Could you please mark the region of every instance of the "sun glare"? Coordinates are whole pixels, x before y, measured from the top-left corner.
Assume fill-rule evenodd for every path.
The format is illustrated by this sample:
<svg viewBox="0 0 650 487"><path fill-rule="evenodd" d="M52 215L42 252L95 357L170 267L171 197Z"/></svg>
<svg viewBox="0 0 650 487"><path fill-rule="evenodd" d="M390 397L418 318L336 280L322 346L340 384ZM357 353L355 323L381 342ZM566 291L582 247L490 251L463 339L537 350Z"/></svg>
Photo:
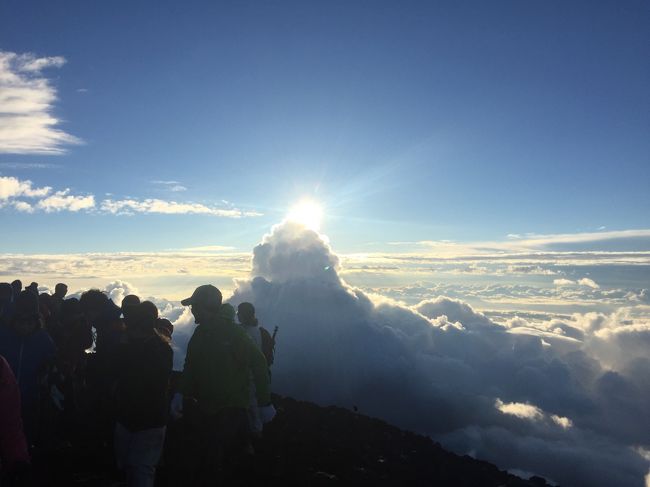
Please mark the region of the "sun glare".
<svg viewBox="0 0 650 487"><path fill-rule="evenodd" d="M302 200L291 208L287 216L287 219L301 224L312 230L316 231L320 230L323 213L322 207L317 203L311 200Z"/></svg>

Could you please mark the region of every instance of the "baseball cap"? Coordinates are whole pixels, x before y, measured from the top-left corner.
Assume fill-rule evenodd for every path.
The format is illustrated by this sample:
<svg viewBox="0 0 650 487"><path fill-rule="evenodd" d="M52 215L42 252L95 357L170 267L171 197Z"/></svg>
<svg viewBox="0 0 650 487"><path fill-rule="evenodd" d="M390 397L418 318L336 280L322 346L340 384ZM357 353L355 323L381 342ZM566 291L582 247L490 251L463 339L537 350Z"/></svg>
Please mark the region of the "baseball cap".
<svg viewBox="0 0 650 487"><path fill-rule="evenodd" d="M181 303L183 306L196 305L198 304L206 308L209 308L218 312L222 302L222 295L218 288L212 285L208 284L206 285L202 285L196 288L191 297L182 300Z"/></svg>

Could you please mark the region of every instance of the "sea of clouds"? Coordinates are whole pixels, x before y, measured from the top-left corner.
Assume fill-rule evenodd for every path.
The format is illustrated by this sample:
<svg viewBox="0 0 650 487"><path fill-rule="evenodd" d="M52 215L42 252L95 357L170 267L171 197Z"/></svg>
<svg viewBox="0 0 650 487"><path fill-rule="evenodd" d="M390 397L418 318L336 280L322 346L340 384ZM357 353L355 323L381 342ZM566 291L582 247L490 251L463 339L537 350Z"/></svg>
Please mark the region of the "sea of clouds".
<svg viewBox="0 0 650 487"><path fill-rule="evenodd" d="M296 223L286 222L276 226L253 251L251 279L239 280L229 301L235 305L246 300L255 304L260 322L269 329L279 327L272 386L276 392L326 405L356 406L364 414L380 417L398 426L430 435L448 449L489 461L522 475L538 474L564 486L645 486L650 482L650 320L623 308L613 313L587 312L546 319L529 319L516 314L499 321L476 310L461 298L441 295L410 305L350 286L341 277L340 258L333 253L325 237ZM176 366L181 369L186 344L195 326L191 314L175 302L157 299L161 313L175 323ZM119 304L124 295L138 291L125 282L115 281L107 289L112 299ZM567 292L578 292L579 282L557 284ZM604 292L584 281L581 290L592 294ZM642 292L639 306L645 306Z"/></svg>

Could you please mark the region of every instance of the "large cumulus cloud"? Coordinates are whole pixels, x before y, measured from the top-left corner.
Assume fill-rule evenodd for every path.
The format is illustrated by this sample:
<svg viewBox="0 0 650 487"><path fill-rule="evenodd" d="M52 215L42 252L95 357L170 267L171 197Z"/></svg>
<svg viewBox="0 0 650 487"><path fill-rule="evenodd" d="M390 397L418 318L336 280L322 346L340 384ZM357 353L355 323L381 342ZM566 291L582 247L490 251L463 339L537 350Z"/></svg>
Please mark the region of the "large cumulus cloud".
<svg viewBox="0 0 650 487"><path fill-rule="evenodd" d="M366 294L349 286L339 277L339 261L322 236L295 223L287 222L275 227L254 250L251 279L239 281L230 302L253 301L261 322L268 328L279 326L277 357L273 372L275 391L324 404L355 405L363 412L436 437L455 450L492 461L502 467L537 473L566 485L641 486L649 465L642 453L650 447L649 383L650 361L647 356L650 327L647 323L627 322L616 316L586 316L537 326L517 318L502 327L458 299L439 297L411 308ZM625 358L626 346L635 351ZM516 415L512 411L535 412Z"/></svg>

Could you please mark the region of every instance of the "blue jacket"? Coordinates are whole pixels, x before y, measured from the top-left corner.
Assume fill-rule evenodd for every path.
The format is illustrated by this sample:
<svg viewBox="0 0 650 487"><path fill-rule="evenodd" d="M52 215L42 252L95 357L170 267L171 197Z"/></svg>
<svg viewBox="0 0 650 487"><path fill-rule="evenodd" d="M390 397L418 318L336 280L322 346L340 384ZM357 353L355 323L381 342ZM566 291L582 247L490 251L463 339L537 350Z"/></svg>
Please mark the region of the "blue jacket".
<svg viewBox="0 0 650 487"><path fill-rule="evenodd" d="M41 329L27 336L21 336L17 334L9 326L0 326L0 355L4 356L13 371L20 390L22 401L25 403L39 399L39 375L45 362L54 357L56 349L53 341L45 330Z"/></svg>

